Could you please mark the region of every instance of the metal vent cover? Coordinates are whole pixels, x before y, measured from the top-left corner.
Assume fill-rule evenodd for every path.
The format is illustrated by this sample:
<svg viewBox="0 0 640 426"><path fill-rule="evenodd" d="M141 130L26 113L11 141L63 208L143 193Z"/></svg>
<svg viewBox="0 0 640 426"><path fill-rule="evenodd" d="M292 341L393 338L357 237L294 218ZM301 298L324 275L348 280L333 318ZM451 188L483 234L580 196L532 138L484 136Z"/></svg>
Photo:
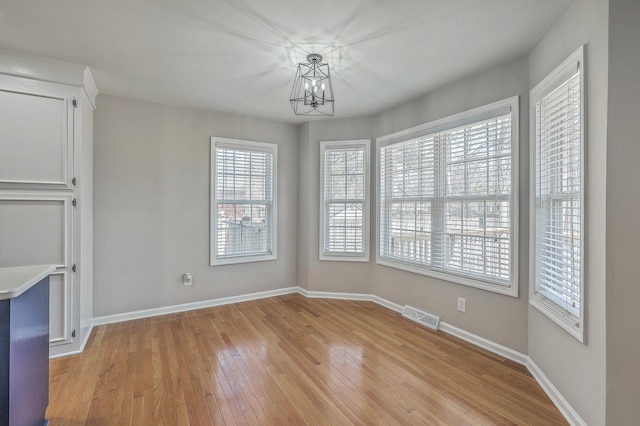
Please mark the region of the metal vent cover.
<svg viewBox="0 0 640 426"><path fill-rule="evenodd" d="M432 329L437 331L438 327L440 318L439 317L425 312L411 306L405 305L403 309L402 315L407 318L419 323Z"/></svg>

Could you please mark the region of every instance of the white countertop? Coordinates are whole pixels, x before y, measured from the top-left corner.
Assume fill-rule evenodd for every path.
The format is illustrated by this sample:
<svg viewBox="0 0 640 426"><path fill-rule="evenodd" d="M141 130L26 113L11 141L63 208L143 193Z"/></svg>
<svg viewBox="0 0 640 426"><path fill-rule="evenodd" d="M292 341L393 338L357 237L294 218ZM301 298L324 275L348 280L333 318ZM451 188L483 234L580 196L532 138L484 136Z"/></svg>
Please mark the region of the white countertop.
<svg viewBox="0 0 640 426"><path fill-rule="evenodd" d="M35 265L33 266L7 267L0 268L0 300L12 299L17 297L28 290L34 285L47 276L56 269L56 265Z"/></svg>

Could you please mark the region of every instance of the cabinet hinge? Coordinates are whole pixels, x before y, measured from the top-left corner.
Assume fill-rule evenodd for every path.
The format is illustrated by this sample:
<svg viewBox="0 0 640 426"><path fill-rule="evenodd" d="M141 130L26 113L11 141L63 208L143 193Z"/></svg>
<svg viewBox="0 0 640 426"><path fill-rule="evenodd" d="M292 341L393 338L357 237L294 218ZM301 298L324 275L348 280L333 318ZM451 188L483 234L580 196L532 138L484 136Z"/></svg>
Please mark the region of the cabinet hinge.
<svg viewBox="0 0 640 426"><path fill-rule="evenodd" d="M72 267L72 272L76 272L76 268L77 270L76 265L77 264L73 264Z"/></svg>
<svg viewBox="0 0 640 426"><path fill-rule="evenodd" d="M76 330L74 330L76 329L72 330L71 337L74 338L76 337Z"/></svg>
<svg viewBox="0 0 640 426"><path fill-rule="evenodd" d="M73 107L77 107L77 100L74 98L72 101L72 103Z"/></svg>
<svg viewBox="0 0 640 426"><path fill-rule="evenodd" d="M73 176L72 181L73 186L76 186L77 182L77 180L75 176L74 178Z"/></svg>
<svg viewBox="0 0 640 426"><path fill-rule="evenodd" d="M75 207L77 207L77 200L74 198L72 201L72 205Z"/></svg>

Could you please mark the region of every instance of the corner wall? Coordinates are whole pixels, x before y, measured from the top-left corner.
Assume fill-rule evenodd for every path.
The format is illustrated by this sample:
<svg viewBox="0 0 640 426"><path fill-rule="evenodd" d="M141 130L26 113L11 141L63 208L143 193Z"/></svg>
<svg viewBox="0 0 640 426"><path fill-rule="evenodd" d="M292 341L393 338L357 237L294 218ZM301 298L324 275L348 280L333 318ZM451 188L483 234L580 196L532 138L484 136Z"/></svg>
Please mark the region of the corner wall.
<svg viewBox="0 0 640 426"><path fill-rule="evenodd" d="M530 71L530 87L532 88L582 44L586 44L586 142L587 148L586 181L586 221L585 236L586 240L585 277L586 289L585 344L580 343L533 307L529 307L528 347L530 357L568 401L588 425L605 425L606 376L605 291L606 284L605 215L607 195L606 188L607 126L608 24L608 0L576 0L529 55Z"/></svg>
<svg viewBox="0 0 640 426"><path fill-rule="evenodd" d="M297 246L296 269L296 284L302 288L309 290L309 278L310 240L312 231L310 221L311 207L310 207L312 187L314 180L311 172L308 166L312 162L311 155L311 145L309 139L309 122L298 126L298 163L299 167L298 180L298 206L297 229Z"/></svg>
<svg viewBox="0 0 640 426"><path fill-rule="evenodd" d="M606 382L607 386L606 405L606 423L610 425L637 425L640 420L640 342L638 304L640 300L640 281L638 277L638 264L640 249L640 184L640 81L639 77L640 63L640 3L636 0L609 0L609 70L608 81L609 93L608 112L606 246L607 255L606 332Z"/></svg>
<svg viewBox="0 0 640 426"><path fill-rule="evenodd" d="M300 203L298 251L298 285L310 291L315 291L370 294L371 290L370 263L319 260L319 240L320 226L319 222L320 200L320 141L370 139L373 125L372 118L354 118L356 119L312 121L300 127L300 176Z"/></svg>
<svg viewBox="0 0 640 426"><path fill-rule="evenodd" d="M295 285L296 255L298 156L297 128L292 125L236 116L199 111L104 95L98 95L94 124L94 294L94 317L123 313L276 289ZM209 267L210 175L210 136L278 143L278 260ZM182 286L182 275L185 271L193 273L193 286Z"/></svg>

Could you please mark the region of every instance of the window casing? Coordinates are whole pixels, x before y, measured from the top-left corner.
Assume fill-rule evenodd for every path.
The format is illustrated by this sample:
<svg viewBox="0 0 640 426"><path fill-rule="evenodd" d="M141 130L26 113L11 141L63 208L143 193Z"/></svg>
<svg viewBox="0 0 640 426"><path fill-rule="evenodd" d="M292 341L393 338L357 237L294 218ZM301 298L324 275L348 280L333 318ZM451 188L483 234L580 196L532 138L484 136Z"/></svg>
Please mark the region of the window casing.
<svg viewBox="0 0 640 426"><path fill-rule="evenodd" d="M277 145L263 143L211 137L211 265L251 262L276 259L276 193Z"/></svg>
<svg viewBox="0 0 640 426"><path fill-rule="evenodd" d="M518 154L518 98L514 97L440 120L390 135L378 139L378 240L377 263L517 297L518 293L517 276L518 252L517 164Z"/></svg>
<svg viewBox="0 0 640 426"><path fill-rule="evenodd" d="M321 165L320 260L349 261L369 261L369 181L369 160L370 140L358 140L354 141L340 141L320 142Z"/></svg>
<svg viewBox="0 0 640 426"><path fill-rule="evenodd" d="M583 46L575 52L531 91L531 160L530 267L530 303L580 341L584 342L584 225L585 188L584 85Z"/></svg>

